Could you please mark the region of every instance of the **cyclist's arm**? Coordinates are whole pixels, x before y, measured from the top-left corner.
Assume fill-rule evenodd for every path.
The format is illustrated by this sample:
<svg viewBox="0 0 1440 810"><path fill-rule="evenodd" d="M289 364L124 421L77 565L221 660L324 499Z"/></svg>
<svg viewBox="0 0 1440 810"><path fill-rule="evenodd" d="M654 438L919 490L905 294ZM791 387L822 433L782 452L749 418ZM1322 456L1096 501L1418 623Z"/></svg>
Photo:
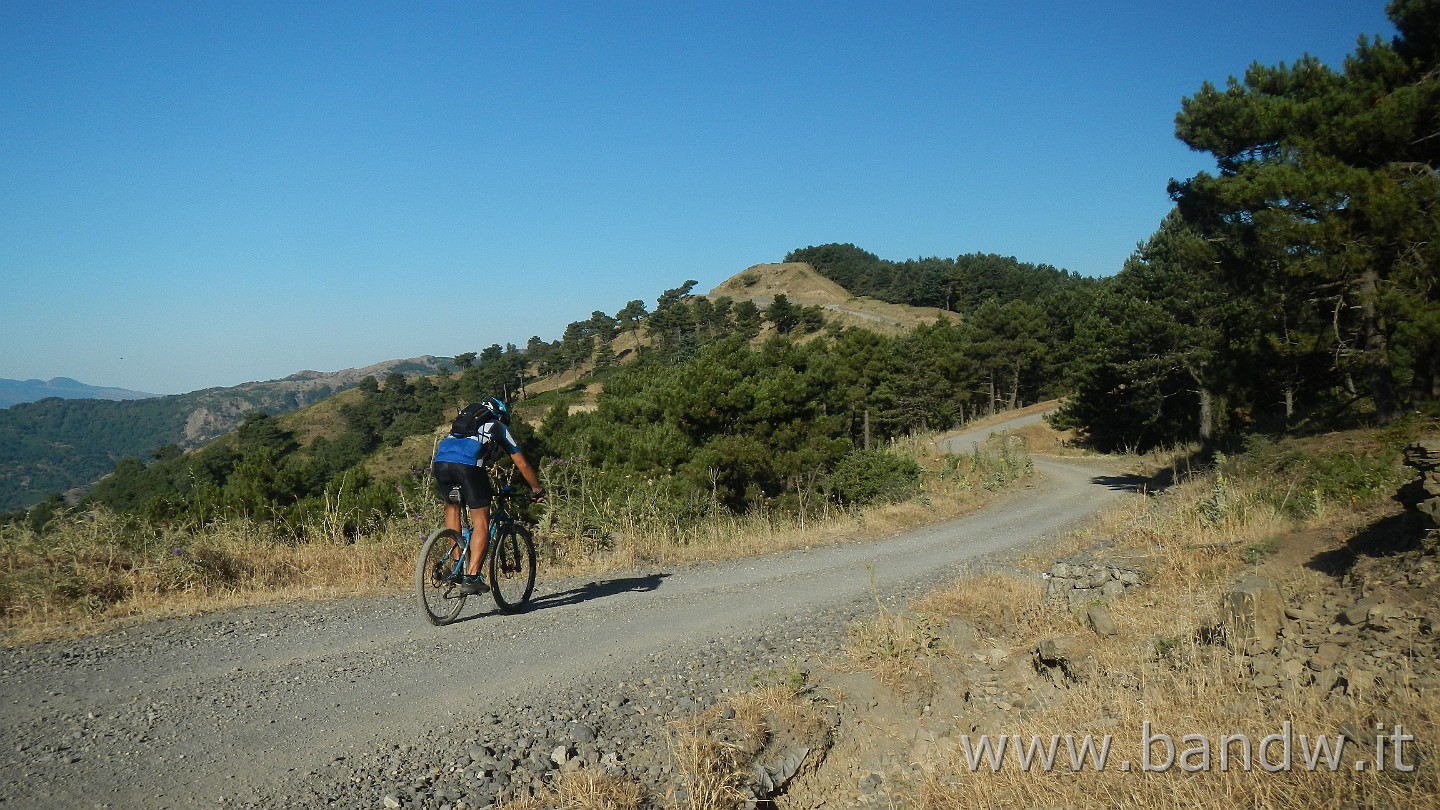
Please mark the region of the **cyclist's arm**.
<svg viewBox="0 0 1440 810"><path fill-rule="evenodd" d="M538 479L536 471L521 451L515 451L510 456L516 467L532 490L537 493L543 492L543 488Z"/></svg>
<svg viewBox="0 0 1440 810"><path fill-rule="evenodd" d="M512 432L502 423L496 423L498 429L495 437L501 447L510 457L533 492L538 495L543 494L543 488L539 481L536 471L525 457Z"/></svg>

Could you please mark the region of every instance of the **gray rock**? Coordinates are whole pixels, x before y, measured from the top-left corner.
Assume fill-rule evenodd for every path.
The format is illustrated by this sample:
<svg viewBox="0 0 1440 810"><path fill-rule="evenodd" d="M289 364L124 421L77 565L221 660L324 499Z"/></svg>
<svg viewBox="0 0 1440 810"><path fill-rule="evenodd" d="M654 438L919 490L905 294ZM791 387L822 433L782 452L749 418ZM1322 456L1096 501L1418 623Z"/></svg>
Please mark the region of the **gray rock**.
<svg viewBox="0 0 1440 810"><path fill-rule="evenodd" d="M1247 576L1231 587L1222 598L1223 623L1237 642L1255 641L1265 648L1273 648L1284 625L1284 602L1277 587L1271 581L1255 576Z"/></svg>
<svg viewBox="0 0 1440 810"><path fill-rule="evenodd" d="M1339 682L1341 677L1339 671L1333 667L1320 671L1315 674L1313 683L1316 690L1323 694L1328 694Z"/></svg>
<svg viewBox="0 0 1440 810"><path fill-rule="evenodd" d="M1327 642L1319 645L1315 654L1311 656L1307 663L1310 668L1317 672L1333 668L1345 654L1344 646Z"/></svg>
<svg viewBox="0 0 1440 810"><path fill-rule="evenodd" d="M1058 670L1069 680L1078 682L1087 679L1093 671L1094 664L1089 648L1084 643L1072 636L1061 636L1041 641L1035 652L1037 671Z"/></svg>
<svg viewBox="0 0 1440 810"><path fill-rule="evenodd" d="M1295 621L1308 622L1319 622L1321 618L1313 612L1304 608L1286 607L1284 612L1287 617Z"/></svg>
<svg viewBox="0 0 1440 810"><path fill-rule="evenodd" d="M1092 630L1101 637L1115 636L1119 631L1107 607L1102 603L1097 603L1090 606L1087 612L1087 619Z"/></svg>
<svg viewBox="0 0 1440 810"><path fill-rule="evenodd" d="M594 742L596 738L595 730L586 724L577 722L568 724L567 733L571 741L578 744L584 744Z"/></svg>
<svg viewBox="0 0 1440 810"><path fill-rule="evenodd" d="M1360 599L1341 611L1339 618L1342 624L1353 626L1365 625L1372 608L1383 603L1383 599L1377 596L1371 596Z"/></svg>
<svg viewBox="0 0 1440 810"><path fill-rule="evenodd" d="M1401 610L1389 603L1384 602L1371 606L1368 610L1364 621L1366 626L1372 629L1382 630L1388 630L1393 628L1402 615Z"/></svg>

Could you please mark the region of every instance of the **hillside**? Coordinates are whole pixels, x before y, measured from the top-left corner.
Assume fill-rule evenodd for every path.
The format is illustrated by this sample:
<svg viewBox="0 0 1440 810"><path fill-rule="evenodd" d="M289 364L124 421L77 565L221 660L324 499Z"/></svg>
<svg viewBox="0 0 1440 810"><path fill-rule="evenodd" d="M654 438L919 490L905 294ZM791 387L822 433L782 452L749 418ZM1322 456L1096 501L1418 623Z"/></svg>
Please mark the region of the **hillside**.
<svg viewBox="0 0 1440 810"><path fill-rule="evenodd" d="M64 492L92 483L111 471L120 459L131 456L145 458L168 444L191 449L235 429L249 411L261 410L273 414L290 412L318 402L338 392L355 387L362 379L397 373L408 376L434 372L442 366L443 359L427 356L379 363L362 368L332 372L302 371L279 380L247 383L234 387L206 389L185 394L124 401L49 398L0 410L0 512L24 508L55 492Z"/></svg>
<svg viewBox="0 0 1440 810"><path fill-rule="evenodd" d="M840 442L866 434L895 435L1047 394L1055 376L1039 358L1006 359L1005 366L954 365L948 358L971 357L971 331L940 330L899 347L919 326L960 321L961 314L856 296L805 262L752 265L703 295L693 293L693 280L659 295L652 311L636 300L613 316L600 312L568 325L560 341L530 340L526 347L494 345L446 359L454 373L432 378L440 361L429 357L333 373L301 372L282 380L128 403L65 403L57 399L15 408L0 418L0 512L39 503L51 494L90 486L124 462L124 475L111 476L89 493L108 506L131 511L162 497L170 505L183 504L201 479L226 494L227 510L258 492L275 501L247 503L254 509L283 507L307 515L335 496L330 481L359 465L366 472L345 490L355 509L385 513L395 490L380 483L425 467L438 431L459 403L498 393L511 400L522 422L566 443L564 420L553 425L548 417L596 411L602 393L619 385L643 409L659 394L639 393L685 367L711 344L739 339L758 349L777 335L793 337L797 354L780 363L793 371L808 364L801 354L829 351L830 337L842 344L840 363L858 364L863 352L899 352L904 355L855 374L878 397L866 403L869 421L861 424L854 385L825 405L827 441ZM197 479L173 449L190 449L235 429L250 411L285 417L255 429L243 447L267 447L276 455L257 468L266 487L241 491L226 488L239 457L229 445L193 461L202 472ZM1013 319L1005 303L992 303L993 312L966 314L978 334L1001 333ZM415 380L334 397L364 379L397 373ZM751 380L767 375L776 359L768 354L758 367L732 370ZM793 310L776 316L773 303L783 294ZM813 417L805 417L793 429L802 433L816 429ZM1064 353L1057 348L1041 354L1052 360ZM760 423L773 428L778 417L772 414ZM775 489L787 479L764 479ZM643 357L646 371L631 372ZM1036 332L1036 341L1055 336Z"/></svg>
<svg viewBox="0 0 1440 810"><path fill-rule="evenodd" d="M17 404L32 402L51 397L66 399L95 399L126 400L150 398L158 395L119 388L88 385L67 377L56 377L49 380L30 379L26 380L0 379L0 408L7 408Z"/></svg>
<svg viewBox="0 0 1440 810"><path fill-rule="evenodd" d="M785 295L790 302L800 307L820 307L826 326L858 328L885 335L900 334L921 325L944 319L958 321L958 314L930 307L914 307L889 303L851 294L838 284L825 278L806 263L792 262L777 264L756 264L736 274L698 298L714 302L725 298L735 303L748 302L763 310L771 304L777 295ZM593 410L604 385L590 378L596 369L593 362L584 362L574 367L527 381L526 390L530 396L563 390L569 392L569 408L572 413ZM642 330L635 334L620 334L609 343L617 364L622 365L637 360L636 347L646 351L657 342ZM552 402L543 400L536 404L516 403L518 411L538 425ZM761 340L776 333L772 324L764 323L754 339Z"/></svg>
<svg viewBox="0 0 1440 810"><path fill-rule="evenodd" d="M779 295L785 295L795 306L820 306L826 325L857 328L891 336L940 319L960 320L958 315L933 308L911 307L854 296L833 281L827 280L805 263L756 264L728 279L697 299L749 301L763 310ZM570 414L595 410L605 385L593 361L526 381L527 399L512 403L516 413L533 425L542 425L551 407L562 397ZM409 437L398 445L384 447L366 459L365 468L376 476L394 475L427 462L437 436L428 434ZM646 352L656 347L656 340L642 329L637 335L619 334L609 342L617 367L637 360L636 345ZM284 424L293 429L295 418L332 406L328 402L291 415ZM760 341L775 334L773 325L765 323L754 340ZM303 431L296 431L304 442Z"/></svg>
<svg viewBox="0 0 1440 810"><path fill-rule="evenodd" d="M708 298L728 297L737 301L750 301L763 308L769 305L777 295L784 294L792 303L803 306L818 306L825 310L827 322L891 334L902 332L924 323L932 323L943 318L959 320L959 315L932 307L915 307L889 303L871 298L853 295L837 283L824 277L805 262L788 262L780 264L757 264L728 279L707 293Z"/></svg>

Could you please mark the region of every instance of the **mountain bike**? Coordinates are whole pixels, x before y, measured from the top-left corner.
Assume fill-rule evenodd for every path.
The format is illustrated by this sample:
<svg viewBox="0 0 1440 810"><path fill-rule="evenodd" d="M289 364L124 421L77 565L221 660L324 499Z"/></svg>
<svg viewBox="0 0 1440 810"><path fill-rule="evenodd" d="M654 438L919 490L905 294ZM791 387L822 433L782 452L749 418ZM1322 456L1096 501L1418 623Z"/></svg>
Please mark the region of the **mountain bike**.
<svg viewBox="0 0 1440 810"><path fill-rule="evenodd" d="M493 599L501 612L514 613L524 608L532 596L536 575L536 553L531 530L510 505L518 496L513 487L505 486L495 496L492 503L489 541L479 570L488 572L488 582ZM434 531L421 547L416 570L416 590L422 614L431 625L447 625L457 620L468 596L460 590L461 578L467 569L472 528L468 509L461 504L462 531L445 528ZM460 504L460 493L458 487L449 493L449 501Z"/></svg>

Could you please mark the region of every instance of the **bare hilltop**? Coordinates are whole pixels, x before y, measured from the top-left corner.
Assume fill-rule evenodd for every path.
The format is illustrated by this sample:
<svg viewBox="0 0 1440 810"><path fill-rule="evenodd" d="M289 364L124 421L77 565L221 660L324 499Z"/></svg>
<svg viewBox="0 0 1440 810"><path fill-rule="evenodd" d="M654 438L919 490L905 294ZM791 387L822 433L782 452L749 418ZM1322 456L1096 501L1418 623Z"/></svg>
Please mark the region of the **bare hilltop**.
<svg viewBox="0 0 1440 810"><path fill-rule="evenodd" d="M805 306L818 306L827 311L827 320L889 334L904 332L919 325L945 319L960 320L959 314L931 307L914 307L889 303L866 297L853 295L840 285L824 277L807 263L756 264L721 283L706 295L710 298L727 297L737 301L749 300L762 308L769 305L777 295L783 294L794 304Z"/></svg>

